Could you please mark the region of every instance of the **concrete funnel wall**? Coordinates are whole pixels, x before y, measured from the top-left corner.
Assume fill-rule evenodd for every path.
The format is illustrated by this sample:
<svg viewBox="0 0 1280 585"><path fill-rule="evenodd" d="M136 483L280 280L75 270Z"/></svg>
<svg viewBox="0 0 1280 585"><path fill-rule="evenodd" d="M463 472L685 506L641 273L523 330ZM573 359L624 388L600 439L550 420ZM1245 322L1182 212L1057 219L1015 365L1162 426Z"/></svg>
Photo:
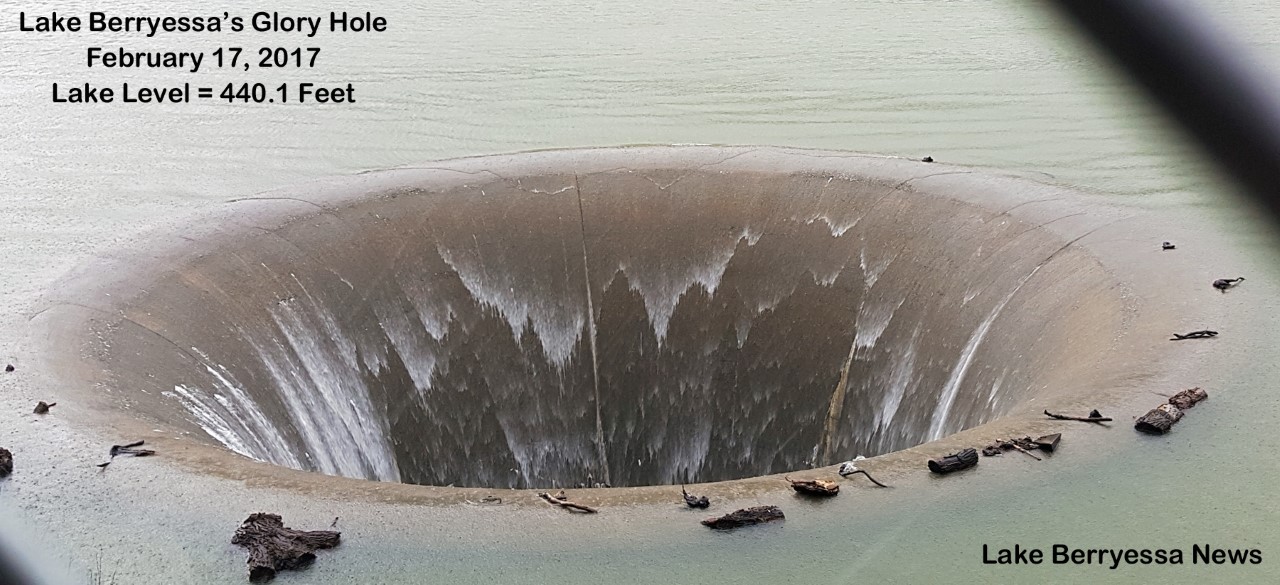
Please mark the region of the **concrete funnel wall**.
<svg viewBox="0 0 1280 585"><path fill-rule="evenodd" d="M448 161L424 168L379 172L234 202L224 212L153 236L127 253L88 266L49 300L60 312L60 361L94 382L96 404L115 416L188 431L201 442L261 461L330 475L434 485L521 487L625 486L722 480L781 472L898 450L987 422L1045 390L1104 351L1123 312L1112 278L1059 228L1088 213L1037 200L1035 183L1010 180L983 182L953 170L911 161L772 149L720 148L637 148L538 153Z"/></svg>

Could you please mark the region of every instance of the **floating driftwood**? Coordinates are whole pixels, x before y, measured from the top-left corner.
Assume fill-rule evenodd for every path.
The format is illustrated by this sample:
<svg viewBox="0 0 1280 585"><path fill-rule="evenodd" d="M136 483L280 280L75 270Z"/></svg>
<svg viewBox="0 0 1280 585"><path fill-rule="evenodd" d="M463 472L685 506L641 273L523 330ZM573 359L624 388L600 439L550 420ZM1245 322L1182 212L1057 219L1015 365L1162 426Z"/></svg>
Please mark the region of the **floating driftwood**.
<svg viewBox="0 0 1280 585"><path fill-rule="evenodd" d="M982 450L983 455L988 456L992 456L999 455L1008 450L1016 450L1025 454L1037 460L1041 459L1029 451L1041 449L1034 439L1028 437L1018 438L1005 440L999 440L986 447Z"/></svg>
<svg viewBox="0 0 1280 585"><path fill-rule="evenodd" d="M105 469L113 461L115 457L122 455L131 455L137 457L141 457L154 455L156 451L149 449L137 449L146 443L142 440L124 445L113 445L109 450L110 460L97 466Z"/></svg>
<svg viewBox="0 0 1280 585"><path fill-rule="evenodd" d="M47 403L43 401L39 401L34 410L34 414L44 415L48 413L51 407L56 406L57 403Z"/></svg>
<svg viewBox="0 0 1280 585"><path fill-rule="evenodd" d="M967 448L956 453L944 456L942 458L929 460L928 465L929 470L934 473L945 474L961 470L975 466L978 462L978 454L976 450L972 448Z"/></svg>
<svg viewBox="0 0 1280 585"><path fill-rule="evenodd" d="M710 528L718 530L726 530L784 519L785 517L781 509L776 506L760 506L738 510L723 516L704 519L701 523Z"/></svg>
<svg viewBox="0 0 1280 585"><path fill-rule="evenodd" d="M807 495L826 497L834 496L839 493L839 485L834 481L818 479L812 480L792 480L788 477L784 477L791 485L796 492Z"/></svg>
<svg viewBox="0 0 1280 585"><path fill-rule="evenodd" d="M250 515L236 531L231 543L248 548L249 580L255 582L268 581L274 578L276 571L305 568L315 560L314 550L336 547L339 543L341 533L334 531L300 531L284 527L280 515L266 513L255 513Z"/></svg>
<svg viewBox="0 0 1280 585"><path fill-rule="evenodd" d="M1183 411L1177 407L1170 404L1163 404L1138 418L1135 424L1136 430L1151 434L1163 434L1169 432L1174 424L1180 420L1184 415Z"/></svg>
<svg viewBox="0 0 1280 585"><path fill-rule="evenodd" d="M863 459L861 456L856 459L851 461L847 461L841 464L838 471L839 475L846 478L856 474L862 474L873 483L880 487L890 487L878 481L874 478L865 470L858 467L854 462Z"/></svg>
<svg viewBox="0 0 1280 585"><path fill-rule="evenodd" d="M1051 453L1055 451L1061 439L1061 433L1055 433L1048 435L1042 436L1034 440L1035 444L1043 451Z"/></svg>
<svg viewBox="0 0 1280 585"><path fill-rule="evenodd" d="M1067 420L1098 423L1112 421L1113 419L1109 417L1104 417L1096 410L1091 411L1087 417L1079 417L1052 413L1047 410L1044 410L1044 414L1049 417L1060 420Z"/></svg>
<svg viewBox="0 0 1280 585"><path fill-rule="evenodd" d="M547 493L542 492L537 495L548 503L555 505L567 510L592 514L597 513L597 510L587 506L568 501L567 496L562 499ZM563 491L562 493L557 495L563 495Z"/></svg>
<svg viewBox="0 0 1280 585"><path fill-rule="evenodd" d="M1184 410L1191 408L1200 401L1207 399L1207 392L1198 387L1184 390L1176 394L1169 399L1168 403Z"/></svg>
<svg viewBox="0 0 1280 585"><path fill-rule="evenodd" d="M1174 334L1170 341L1194 339L1211 338L1218 335L1218 331L1206 330L1197 330L1199 331L1194 331L1184 334Z"/></svg>
<svg viewBox="0 0 1280 585"><path fill-rule="evenodd" d="M1138 418L1135 422L1135 429L1141 432L1152 434L1166 434L1184 415L1184 410L1192 407L1199 402L1207 398L1207 392L1198 387L1181 391L1170 398L1169 402L1161 405Z"/></svg>
<svg viewBox="0 0 1280 585"><path fill-rule="evenodd" d="M710 503L707 496L693 496L688 493L682 484L681 488L684 501L689 508L704 509L709 507Z"/></svg>
<svg viewBox="0 0 1280 585"><path fill-rule="evenodd" d="M8 450L4 448L0 448L0 478L6 477L12 473L13 467L13 460L12 453Z"/></svg>
<svg viewBox="0 0 1280 585"><path fill-rule="evenodd" d="M1246 278L1242 277L1238 277L1236 278L1229 278L1217 279L1213 281L1212 286L1217 289L1224 292L1227 290L1236 286Z"/></svg>

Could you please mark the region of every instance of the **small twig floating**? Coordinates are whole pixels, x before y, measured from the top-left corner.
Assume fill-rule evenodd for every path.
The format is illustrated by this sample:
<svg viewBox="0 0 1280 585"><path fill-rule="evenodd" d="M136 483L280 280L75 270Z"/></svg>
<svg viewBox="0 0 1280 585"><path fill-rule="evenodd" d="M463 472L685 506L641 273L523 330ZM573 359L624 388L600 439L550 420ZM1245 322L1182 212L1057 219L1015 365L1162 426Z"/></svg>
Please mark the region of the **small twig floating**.
<svg viewBox="0 0 1280 585"><path fill-rule="evenodd" d="M707 496L693 496L688 493L683 485L681 487L684 501L688 507L692 508L703 509L708 508L710 504L709 500Z"/></svg>
<svg viewBox="0 0 1280 585"><path fill-rule="evenodd" d="M1091 411L1088 417L1079 417L1052 413L1047 410L1044 410L1044 414L1049 417L1055 419L1097 423L1113 421L1113 419L1109 417L1103 417L1098 410Z"/></svg>
<svg viewBox="0 0 1280 585"><path fill-rule="evenodd" d="M972 467L977 465L978 461L978 454L976 450L972 448L966 448L956 453L950 454L938 459L931 459L928 463L928 467L931 472L939 474L946 474Z"/></svg>
<svg viewBox="0 0 1280 585"><path fill-rule="evenodd" d="M1218 335L1218 331L1206 330L1200 330L1187 333L1188 334L1173 334L1173 337L1168 341L1173 341L1193 339L1211 338Z"/></svg>
<svg viewBox="0 0 1280 585"><path fill-rule="evenodd" d="M34 410L34 414L43 415L48 413L51 407L56 406L58 403L47 403L44 401L39 401Z"/></svg>
<svg viewBox="0 0 1280 585"><path fill-rule="evenodd" d="M783 477L789 482L795 491L802 494L825 497L836 496L839 492L839 485L834 481L818 479L812 480L792 480L788 477Z"/></svg>
<svg viewBox="0 0 1280 585"><path fill-rule="evenodd" d="M113 445L109 451L110 457L110 461L96 465L104 469L119 455L132 455L136 457L141 457L154 455L156 451L149 449L136 449L146 443L141 440L125 445Z"/></svg>
<svg viewBox="0 0 1280 585"><path fill-rule="evenodd" d="M544 492L540 492L538 496L547 502L568 510L592 514L597 513L596 509L583 505L571 502L566 499L562 500Z"/></svg>
<svg viewBox="0 0 1280 585"><path fill-rule="evenodd" d="M776 506L760 506L738 510L724 516L708 518L701 521L703 525L716 530L724 530L731 529L785 519L783 512Z"/></svg>
<svg viewBox="0 0 1280 585"><path fill-rule="evenodd" d="M890 487L878 481L870 475L867 471L856 466L853 461L848 461L841 464L838 473L843 477L848 477L855 474L862 474L873 483L880 487Z"/></svg>

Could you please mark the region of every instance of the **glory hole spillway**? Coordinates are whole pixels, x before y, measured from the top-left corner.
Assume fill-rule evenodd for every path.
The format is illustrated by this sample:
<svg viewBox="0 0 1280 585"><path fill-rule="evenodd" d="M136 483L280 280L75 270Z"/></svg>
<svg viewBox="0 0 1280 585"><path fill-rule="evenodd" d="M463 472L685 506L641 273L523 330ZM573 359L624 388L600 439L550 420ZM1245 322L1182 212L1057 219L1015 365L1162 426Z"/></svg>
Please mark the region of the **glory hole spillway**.
<svg viewBox="0 0 1280 585"><path fill-rule="evenodd" d="M990 421L1043 390L1047 381L1089 358L1091 343L1121 311L1113 284L1096 260L1054 231L1001 209L1003 184L967 198L953 196L945 168L877 157L843 158L717 147L590 150L486 157L367 174L229 202L218 213L150 237L133 251L105 258L78 273L62 291L71 310L72 347L103 411L186 433L196 441L266 463L329 475L439 486L518 487L630 486L727 480L813 467L903 449Z"/></svg>

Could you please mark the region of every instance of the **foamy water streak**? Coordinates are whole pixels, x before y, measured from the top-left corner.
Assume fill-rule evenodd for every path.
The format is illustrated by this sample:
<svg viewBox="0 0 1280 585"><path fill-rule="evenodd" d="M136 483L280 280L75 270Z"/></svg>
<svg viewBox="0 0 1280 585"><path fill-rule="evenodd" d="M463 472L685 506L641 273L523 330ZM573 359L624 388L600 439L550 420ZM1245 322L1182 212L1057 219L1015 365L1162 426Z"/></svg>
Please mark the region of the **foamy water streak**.
<svg viewBox="0 0 1280 585"><path fill-rule="evenodd" d="M961 353L951 375L944 386L931 420L929 431L927 436L928 440L935 440L947 435L947 424L951 409L973 360L975 354L999 314L1018 291L1041 267L1037 266L1021 279L1017 284L992 310L973 332Z"/></svg>

